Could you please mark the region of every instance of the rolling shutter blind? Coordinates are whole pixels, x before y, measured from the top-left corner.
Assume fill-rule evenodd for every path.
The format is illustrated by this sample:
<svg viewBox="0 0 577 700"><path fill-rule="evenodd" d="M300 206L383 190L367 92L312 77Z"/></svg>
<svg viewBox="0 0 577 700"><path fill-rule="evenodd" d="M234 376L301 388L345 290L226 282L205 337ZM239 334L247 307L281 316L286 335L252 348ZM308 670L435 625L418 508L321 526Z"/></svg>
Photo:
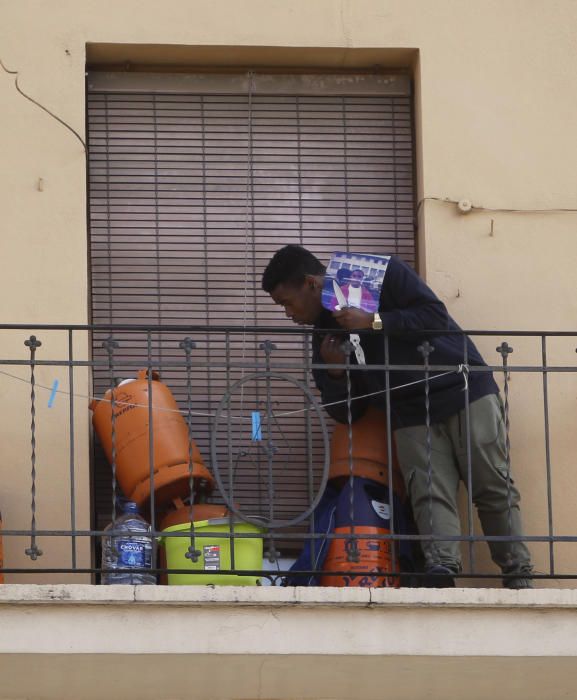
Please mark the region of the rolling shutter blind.
<svg viewBox="0 0 577 700"><path fill-rule="evenodd" d="M88 103L90 234L93 323L277 326L290 323L260 288L261 274L273 253L287 243L300 243L326 262L334 250L364 251L376 254L397 254L413 265L415 260L412 116L409 79L404 76L350 75L162 75L93 73L89 76ZM323 461L317 420L302 413L284 418L277 437L286 448L286 462L275 476L275 516L290 518L304 510L312 492L305 475L311 464L316 475ZM227 356L238 364L265 358L258 345L267 338L278 343L272 360L293 362L292 377L311 382L304 365L309 352L299 337L272 337L271 333L260 336L232 335L227 349L224 334L197 337L192 359L223 365ZM206 463L210 467L210 420L228 384L251 371L238 367L227 373L223 366L193 369L193 410L195 414L193 432ZM135 367L122 367L122 360L141 360L145 367L149 351L156 366L184 360L178 344L186 333L165 333L148 338L143 333L116 333L118 377L134 376ZM267 511L268 488L261 472L262 454L242 455L244 440L251 430L240 422L234 469L235 498L247 512ZM110 511L109 468L96 459L95 486L97 519L104 524ZM262 409L264 385L247 386L231 399L231 413ZM185 371L165 366L162 376L184 411L187 407ZM274 388L277 411L291 410L304 405L298 390L280 384ZM110 383L108 370L94 370L94 395L103 395ZM102 343L107 334L93 333L93 358L105 359ZM229 464L226 440L218 463Z"/></svg>

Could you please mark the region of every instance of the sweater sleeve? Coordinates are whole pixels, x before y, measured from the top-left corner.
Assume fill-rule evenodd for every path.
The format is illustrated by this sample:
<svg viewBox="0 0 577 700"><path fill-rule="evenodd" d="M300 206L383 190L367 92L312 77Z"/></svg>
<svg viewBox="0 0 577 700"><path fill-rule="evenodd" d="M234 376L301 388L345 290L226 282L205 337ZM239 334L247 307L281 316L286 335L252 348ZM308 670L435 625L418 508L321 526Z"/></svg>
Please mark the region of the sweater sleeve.
<svg viewBox="0 0 577 700"><path fill-rule="evenodd" d="M315 383L321 394L321 401L327 412L335 421L342 423L348 423L347 393L347 383L346 376L336 379L330 376L326 369L313 369L313 375ZM368 405L368 398L360 399L355 397L364 395L360 372L352 370L350 374L351 382L351 413L353 422L362 416ZM313 344L313 364L323 363L320 354L320 341L315 337Z"/></svg>
<svg viewBox="0 0 577 700"><path fill-rule="evenodd" d="M383 328L388 333L397 333L405 331L440 330L448 330L450 317L444 304L425 283L412 268L398 258L391 257L382 287L379 311L383 322Z"/></svg>

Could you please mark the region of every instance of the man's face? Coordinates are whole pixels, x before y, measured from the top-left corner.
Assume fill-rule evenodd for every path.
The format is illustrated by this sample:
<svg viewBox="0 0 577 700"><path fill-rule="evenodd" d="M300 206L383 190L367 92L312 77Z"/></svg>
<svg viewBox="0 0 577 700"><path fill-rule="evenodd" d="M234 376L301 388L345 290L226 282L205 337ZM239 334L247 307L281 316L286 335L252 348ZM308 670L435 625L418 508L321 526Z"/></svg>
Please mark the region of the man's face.
<svg viewBox="0 0 577 700"><path fill-rule="evenodd" d="M364 275L364 273L360 270L356 270L352 272L351 277L351 285L354 287L358 287L361 285Z"/></svg>
<svg viewBox="0 0 577 700"><path fill-rule="evenodd" d="M314 324L322 311L321 294L321 286L319 281L314 276L307 276L302 286L297 286L282 284L277 285L271 294L273 301L284 308L286 316L298 325L307 325Z"/></svg>

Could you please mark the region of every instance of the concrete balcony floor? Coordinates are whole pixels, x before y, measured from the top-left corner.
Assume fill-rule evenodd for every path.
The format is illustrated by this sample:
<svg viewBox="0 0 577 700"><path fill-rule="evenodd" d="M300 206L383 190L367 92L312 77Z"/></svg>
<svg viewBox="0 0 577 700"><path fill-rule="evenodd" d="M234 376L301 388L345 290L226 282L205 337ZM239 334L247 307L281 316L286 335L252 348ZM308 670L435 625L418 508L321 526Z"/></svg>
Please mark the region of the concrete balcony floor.
<svg viewBox="0 0 577 700"><path fill-rule="evenodd" d="M473 700L548 700L577 697L577 590L425 589L349 589L331 588L153 587L69 585L0 585L0 700L64 700L154 700L313 700L431 700L454 698Z"/></svg>

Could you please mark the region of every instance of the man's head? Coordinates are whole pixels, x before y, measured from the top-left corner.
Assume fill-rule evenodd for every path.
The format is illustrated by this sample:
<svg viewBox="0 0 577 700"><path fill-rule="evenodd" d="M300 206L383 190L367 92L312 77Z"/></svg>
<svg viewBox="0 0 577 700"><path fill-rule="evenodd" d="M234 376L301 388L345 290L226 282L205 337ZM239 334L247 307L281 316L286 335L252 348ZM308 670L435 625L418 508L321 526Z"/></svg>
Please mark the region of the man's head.
<svg viewBox="0 0 577 700"><path fill-rule="evenodd" d="M352 271L350 279L351 286L355 287L359 287L362 283L364 277L364 273L361 269L357 269Z"/></svg>
<svg viewBox="0 0 577 700"><path fill-rule="evenodd" d="M287 245L276 252L268 264L263 274L262 281L262 287L265 292L269 293L274 301L284 307L286 315L297 324L313 324L319 316L322 310L322 291L323 279L326 271L325 267L311 252L300 246L294 245Z"/></svg>
<svg viewBox="0 0 577 700"><path fill-rule="evenodd" d="M341 268L337 270L335 275L337 283L341 286L348 284L350 279L350 270L345 268Z"/></svg>

